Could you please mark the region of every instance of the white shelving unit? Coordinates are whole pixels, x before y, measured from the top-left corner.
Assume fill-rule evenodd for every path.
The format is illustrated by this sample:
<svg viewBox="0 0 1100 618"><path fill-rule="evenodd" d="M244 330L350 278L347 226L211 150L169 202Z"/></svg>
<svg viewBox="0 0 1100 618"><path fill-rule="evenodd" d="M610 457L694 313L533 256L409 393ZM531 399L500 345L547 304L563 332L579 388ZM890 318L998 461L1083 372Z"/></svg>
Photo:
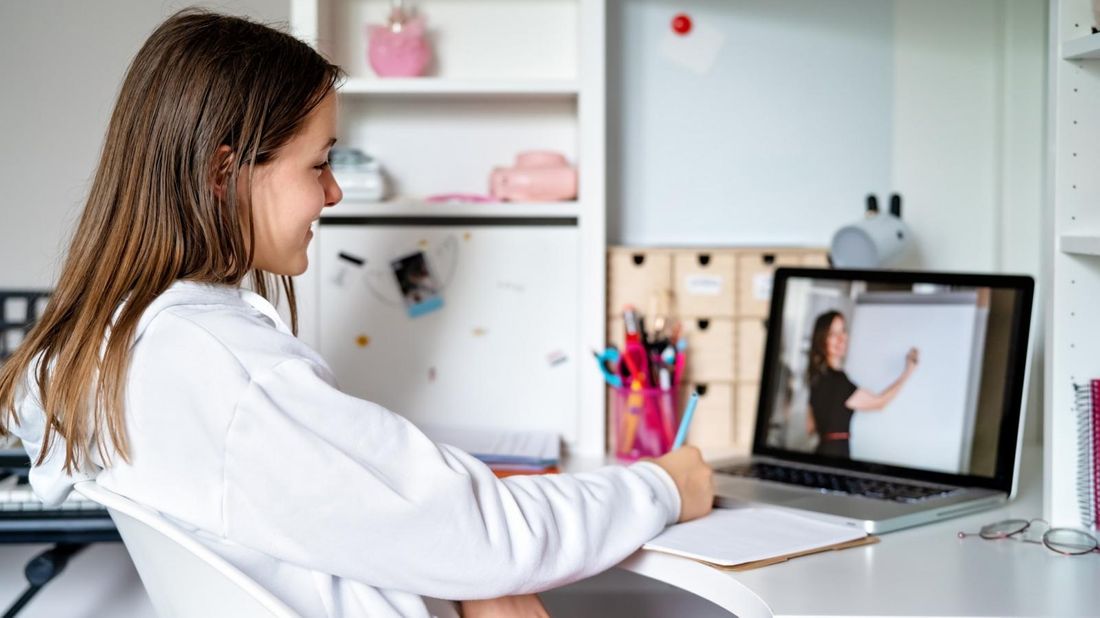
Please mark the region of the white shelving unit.
<svg viewBox="0 0 1100 618"><path fill-rule="evenodd" d="M1065 41L1062 45L1061 50L1061 56L1065 60L1100 59L1100 33L1095 34L1090 34Z"/></svg>
<svg viewBox="0 0 1100 618"><path fill-rule="evenodd" d="M579 90L578 82L571 80L526 80L452 79L399 78L385 79L350 78L342 85L340 92L345 95L362 94L400 97L437 96L524 98L556 97L563 98L576 98Z"/></svg>
<svg viewBox="0 0 1100 618"><path fill-rule="evenodd" d="M545 203L518 203L508 202L486 203L431 203L420 200L401 200L378 202L351 201L345 200L331 211L331 216L348 217L411 217L430 218L457 217L476 218L481 217L530 219L579 218L581 213L579 203L574 201Z"/></svg>
<svg viewBox="0 0 1100 618"><path fill-rule="evenodd" d="M1100 377L1100 234L1100 175L1100 61L1100 35L1092 34L1093 19L1088 0L1051 0L1050 163L1050 203L1046 220L1048 238L1053 239L1047 257L1046 358L1046 394L1044 426L1044 516L1054 525L1082 525L1077 506L1077 432L1072 385Z"/></svg>
<svg viewBox="0 0 1100 618"><path fill-rule="evenodd" d="M518 290L526 283L529 301L546 292L539 278L576 300L576 318L567 320L570 340L558 352L567 359L536 383L562 386L545 404L537 398L519 415L478 408L509 399L501 394L483 395L479 389L492 388L493 375L452 396L464 412L437 419L424 409L433 389L446 388L448 375L466 372L468 366L410 391L407 407L414 421L478 425L514 417L540 428L558 427L571 453L596 456L604 452L604 388L588 352L604 344L606 214L605 179L605 0L416 0L409 4L425 17L435 59L428 76L417 78L379 78L367 65L365 23L384 24L391 4L386 0L291 0L291 30L347 72L348 78L340 89L340 145L359 148L379 159L393 183L393 199L378 204L347 200L324 214L311 249L310 270L299 279L300 335L336 365L355 358L355 349L323 349L343 344L321 317L334 315L331 307L321 307L321 298L335 298L323 268L338 268L333 242L359 242L402 244L393 237L419 238L422 246L452 236L496 245L468 246L465 263L491 269L507 251L517 252L517 263L531 262L533 247L555 247L529 275L530 281L491 282L489 290ZM556 203L428 203L426 196L448 193L486 194L491 168L512 165L516 154L527 149L561 151L579 171L579 195L575 201ZM467 314L478 296L455 289L445 302L446 320ZM521 318L514 322L476 330L522 339ZM440 362L449 362L454 338L439 341ZM414 328L391 314L384 323L390 328ZM427 328L409 337L437 337ZM514 342L498 348L498 352L520 350ZM470 282L469 272L461 272L455 281ZM496 314L500 307L486 306L485 315ZM339 377L350 370L333 366ZM355 385L341 384L357 395Z"/></svg>
<svg viewBox="0 0 1100 618"><path fill-rule="evenodd" d="M1059 247L1061 252L1073 255L1081 255L1100 256L1100 236L1094 235L1079 235L1065 234L1060 237L1060 243Z"/></svg>

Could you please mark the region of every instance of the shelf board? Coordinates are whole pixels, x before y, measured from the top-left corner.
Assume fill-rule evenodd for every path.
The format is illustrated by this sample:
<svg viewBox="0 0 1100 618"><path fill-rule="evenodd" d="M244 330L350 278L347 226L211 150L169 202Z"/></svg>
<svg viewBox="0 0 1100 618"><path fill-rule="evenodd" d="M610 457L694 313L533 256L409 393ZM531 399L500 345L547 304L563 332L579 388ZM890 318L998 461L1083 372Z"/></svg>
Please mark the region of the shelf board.
<svg viewBox="0 0 1100 618"><path fill-rule="evenodd" d="M419 78L349 78L339 90L346 95L366 94L399 97L419 97L442 96L477 97L488 96L508 98L531 97L576 97L579 91L578 81L572 80L495 80L473 79Z"/></svg>
<svg viewBox="0 0 1100 618"><path fill-rule="evenodd" d="M1062 57L1067 60L1082 59L1100 59L1100 33L1069 40L1062 44Z"/></svg>
<svg viewBox="0 0 1100 618"><path fill-rule="evenodd" d="M580 204L576 201L541 203L521 203L505 202L483 203L430 203L420 200L403 199L383 202L368 202L352 200L346 200L324 212L323 219L335 219L351 217L435 218L519 218L528 219L551 218L578 218L580 213Z"/></svg>
<svg viewBox="0 0 1100 618"><path fill-rule="evenodd" d="M1069 254L1088 255L1093 255L1100 256L1100 235L1070 235L1066 234L1059 237L1059 247L1061 252Z"/></svg>

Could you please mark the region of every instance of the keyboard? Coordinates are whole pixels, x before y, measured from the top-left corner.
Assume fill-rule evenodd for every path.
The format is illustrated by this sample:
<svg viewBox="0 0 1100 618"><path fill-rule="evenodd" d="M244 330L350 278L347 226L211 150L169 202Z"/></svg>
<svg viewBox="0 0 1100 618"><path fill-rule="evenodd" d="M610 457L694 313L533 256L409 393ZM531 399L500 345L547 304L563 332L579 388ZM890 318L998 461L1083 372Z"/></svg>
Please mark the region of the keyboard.
<svg viewBox="0 0 1100 618"><path fill-rule="evenodd" d="M913 503L954 493L958 488L930 485L917 485L808 469L759 462L748 464L739 464L716 470L721 473L813 488L832 493L856 495L874 499Z"/></svg>
<svg viewBox="0 0 1100 618"><path fill-rule="evenodd" d="M0 535L9 532L32 531L113 531L115 528L107 510L98 504L73 491L62 504L52 507L46 507L33 493L29 486L23 485L0 487Z"/></svg>

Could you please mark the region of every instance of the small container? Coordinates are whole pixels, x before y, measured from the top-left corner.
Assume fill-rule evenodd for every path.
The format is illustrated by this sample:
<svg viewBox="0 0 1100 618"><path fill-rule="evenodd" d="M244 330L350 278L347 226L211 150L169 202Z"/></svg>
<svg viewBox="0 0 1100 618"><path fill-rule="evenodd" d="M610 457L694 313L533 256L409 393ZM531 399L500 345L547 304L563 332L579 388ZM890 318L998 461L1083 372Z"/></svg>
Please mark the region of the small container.
<svg viewBox="0 0 1100 618"><path fill-rule="evenodd" d="M610 426L611 448L617 459L624 461L634 461L643 457L656 457L666 454L671 448L678 426L679 418L675 391L656 388L625 387L613 389Z"/></svg>
<svg viewBox="0 0 1100 618"><path fill-rule="evenodd" d="M332 172L346 199L373 202L382 201L387 196L387 185L384 173L379 162L356 148L333 148L330 152L330 163Z"/></svg>

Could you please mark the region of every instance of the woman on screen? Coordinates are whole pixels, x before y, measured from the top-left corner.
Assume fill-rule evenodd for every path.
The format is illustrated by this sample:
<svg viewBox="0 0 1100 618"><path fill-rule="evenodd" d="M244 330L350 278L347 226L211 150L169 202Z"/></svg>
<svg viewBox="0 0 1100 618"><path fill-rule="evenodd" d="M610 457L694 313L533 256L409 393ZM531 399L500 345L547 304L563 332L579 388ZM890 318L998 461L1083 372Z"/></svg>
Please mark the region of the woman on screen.
<svg viewBox="0 0 1100 618"><path fill-rule="evenodd" d="M834 457L849 458L850 422L854 411L880 411L896 397L918 364L919 351L912 347L905 356L905 367L901 374L888 388L877 394L854 384L843 371L843 363L847 354L848 336L845 317L838 311L827 311L816 318L812 334L807 380L810 390L810 409L807 415L807 433L820 435L816 454Z"/></svg>

